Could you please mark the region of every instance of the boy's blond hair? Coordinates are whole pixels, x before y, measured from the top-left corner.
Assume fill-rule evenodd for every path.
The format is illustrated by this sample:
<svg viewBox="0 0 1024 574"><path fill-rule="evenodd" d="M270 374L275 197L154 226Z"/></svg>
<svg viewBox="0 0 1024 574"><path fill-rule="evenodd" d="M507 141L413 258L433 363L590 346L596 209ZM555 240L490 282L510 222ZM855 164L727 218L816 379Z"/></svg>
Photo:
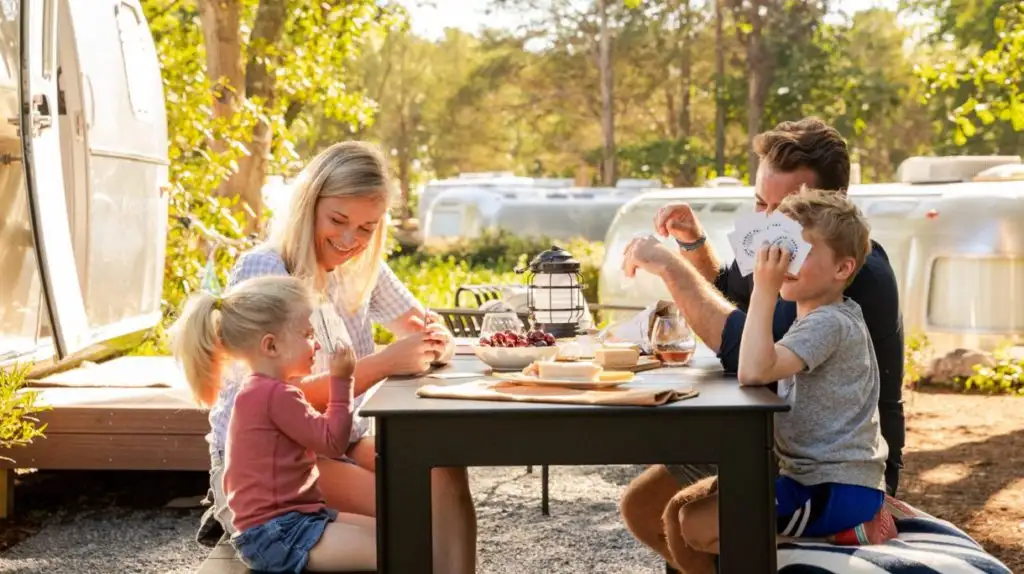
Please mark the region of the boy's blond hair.
<svg viewBox="0 0 1024 574"><path fill-rule="evenodd" d="M797 222L806 230L815 234L833 250L837 258L852 257L855 261L855 267L851 277L851 281L863 264L870 250L870 226L857 206L847 198L845 193L804 187L799 193L786 197L779 205L778 210Z"/></svg>

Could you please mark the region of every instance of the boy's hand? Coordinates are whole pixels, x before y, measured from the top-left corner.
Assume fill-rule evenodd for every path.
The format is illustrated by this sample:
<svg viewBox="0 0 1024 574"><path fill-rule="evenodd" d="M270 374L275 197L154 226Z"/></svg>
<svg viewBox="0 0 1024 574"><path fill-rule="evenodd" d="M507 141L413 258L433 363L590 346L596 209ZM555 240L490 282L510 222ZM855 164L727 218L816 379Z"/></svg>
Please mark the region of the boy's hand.
<svg viewBox="0 0 1024 574"><path fill-rule="evenodd" d="M789 251L776 246L764 246L758 252L753 273L755 287L760 287L776 293L780 290L791 261L791 255Z"/></svg>
<svg viewBox="0 0 1024 574"><path fill-rule="evenodd" d="M624 252L623 271L626 277L630 278L635 277L637 269L641 269L656 275L666 268L675 256L667 247L654 237L634 238L627 246Z"/></svg>
<svg viewBox="0 0 1024 574"><path fill-rule="evenodd" d="M350 346L340 341L335 341L335 349L330 358L330 375L337 378L348 378L353 375L356 363L355 354Z"/></svg>

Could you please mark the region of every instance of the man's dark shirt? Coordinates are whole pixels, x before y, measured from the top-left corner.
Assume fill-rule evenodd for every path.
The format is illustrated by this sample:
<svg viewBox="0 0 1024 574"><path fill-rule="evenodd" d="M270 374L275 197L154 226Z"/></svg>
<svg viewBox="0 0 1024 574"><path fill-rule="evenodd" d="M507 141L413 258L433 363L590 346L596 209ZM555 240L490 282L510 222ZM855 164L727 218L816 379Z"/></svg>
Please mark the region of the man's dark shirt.
<svg viewBox="0 0 1024 574"><path fill-rule="evenodd" d="M875 350L880 376L879 412L882 434L888 444L889 452L885 474L889 492L894 495L898 485L899 470L902 466L902 451L905 440L905 426L902 399L904 340L896 279L884 249L872 240L872 247L861 269L844 294L860 305ZM722 341L718 356L726 372L735 373L738 369L740 343L753 288L753 275L742 276L735 261L721 271L715 281L716 287L739 308L729 315L722 333ZM780 298L776 304L773 320L773 336L775 341L780 340L796 319L796 304Z"/></svg>

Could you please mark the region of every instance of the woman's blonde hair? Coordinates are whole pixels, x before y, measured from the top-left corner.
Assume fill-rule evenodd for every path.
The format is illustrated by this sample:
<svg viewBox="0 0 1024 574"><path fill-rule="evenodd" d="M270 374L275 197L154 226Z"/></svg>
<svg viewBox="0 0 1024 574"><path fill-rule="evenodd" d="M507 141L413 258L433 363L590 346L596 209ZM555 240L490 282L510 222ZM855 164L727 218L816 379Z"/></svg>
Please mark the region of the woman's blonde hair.
<svg viewBox="0 0 1024 574"><path fill-rule="evenodd" d="M316 207L319 199L326 197L369 197L378 198L390 207L393 189L385 159L377 147L366 142L350 141L335 144L317 155L301 173L295 185L283 224L274 226L269 243L281 256L290 274L308 281L317 293L323 294L327 286L327 275L317 261L314 240ZM365 250L358 256L332 271L346 298L345 305L351 313L366 303L377 281L389 220L387 212L376 228Z"/></svg>
<svg viewBox="0 0 1024 574"><path fill-rule="evenodd" d="M216 401L221 385L221 371L226 357L240 354L255 348L266 333L274 333L313 308L311 294L304 281L290 276L261 276L241 282L219 297L207 292L201 292L191 297L172 329L172 353L181 365L195 397L201 404L212 405Z"/></svg>

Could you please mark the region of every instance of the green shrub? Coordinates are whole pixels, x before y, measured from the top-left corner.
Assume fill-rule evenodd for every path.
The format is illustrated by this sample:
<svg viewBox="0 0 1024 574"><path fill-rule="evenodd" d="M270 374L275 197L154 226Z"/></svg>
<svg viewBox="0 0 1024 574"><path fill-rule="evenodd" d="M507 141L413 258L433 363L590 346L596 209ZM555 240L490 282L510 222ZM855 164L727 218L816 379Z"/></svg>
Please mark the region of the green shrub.
<svg viewBox="0 0 1024 574"><path fill-rule="evenodd" d="M524 284L525 276L515 273L515 268L523 265L535 256L553 245L552 240L541 238L521 238L504 231L490 231L479 238L459 241L441 250L422 249L411 252L398 252L389 259L389 265L396 275L425 306L436 308L449 308L454 306L455 291L462 285L479 284L520 285ZM581 262L581 275L584 285L584 296L589 301L597 301L597 286L599 267L604 253L602 244L583 240L553 243L566 249ZM381 344L389 343L394 337L385 329L377 326L374 339Z"/></svg>
<svg viewBox="0 0 1024 574"><path fill-rule="evenodd" d="M26 379L31 367L15 365L7 369L0 369L0 449L28 446L35 438L44 437L45 424L40 425L36 414L50 410L48 406L37 405L38 393L35 391L25 390ZM11 459L0 455L0 459L11 462L15 462Z"/></svg>
<svg viewBox="0 0 1024 574"><path fill-rule="evenodd" d="M931 353L931 344L926 334L918 332L908 336L905 341L904 376L904 385L915 389L925 375Z"/></svg>
<svg viewBox="0 0 1024 574"><path fill-rule="evenodd" d="M430 249L423 248L410 252L396 252L398 258L409 257L410 265L421 264L429 267L446 258L465 263L472 269L479 268L501 274L514 271L516 267L523 266L539 253L557 245L569 251L581 264L581 273L585 297L588 301L597 302L597 294L599 270L604 254L603 243L577 239L563 241L542 237L520 237L506 230L487 230L478 238L458 240L440 249L436 248ZM390 261L394 269L396 257Z"/></svg>
<svg viewBox="0 0 1024 574"><path fill-rule="evenodd" d="M966 392L978 392L986 394L1000 394L1024 396L1024 359L1010 357L1000 353L996 356L996 364L990 368L980 365L974 365L974 374L969 377L957 380L958 385Z"/></svg>

